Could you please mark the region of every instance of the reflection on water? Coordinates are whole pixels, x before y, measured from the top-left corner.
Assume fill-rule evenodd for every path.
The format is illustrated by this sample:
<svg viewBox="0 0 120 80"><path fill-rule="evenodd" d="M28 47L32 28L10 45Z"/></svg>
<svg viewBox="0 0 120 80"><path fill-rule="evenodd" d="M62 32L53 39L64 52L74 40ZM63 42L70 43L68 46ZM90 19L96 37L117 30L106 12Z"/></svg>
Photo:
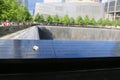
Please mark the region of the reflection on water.
<svg viewBox="0 0 120 80"><path fill-rule="evenodd" d="M119 57L120 55L120 42L112 41L77 41L61 40L0 40L0 58L85 58L102 57ZM39 46L39 50L38 51L34 51L33 48L34 44L35 45Z"/></svg>

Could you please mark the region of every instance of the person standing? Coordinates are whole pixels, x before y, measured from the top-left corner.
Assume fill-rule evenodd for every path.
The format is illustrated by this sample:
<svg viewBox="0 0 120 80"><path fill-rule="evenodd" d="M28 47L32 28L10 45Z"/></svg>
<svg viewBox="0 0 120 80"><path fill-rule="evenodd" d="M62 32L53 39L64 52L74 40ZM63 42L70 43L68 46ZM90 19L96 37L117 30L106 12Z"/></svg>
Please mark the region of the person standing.
<svg viewBox="0 0 120 80"><path fill-rule="evenodd" d="M10 26L10 22L9 24L8 20L5 20L7 21L2 24L6 27Z"/></svg>

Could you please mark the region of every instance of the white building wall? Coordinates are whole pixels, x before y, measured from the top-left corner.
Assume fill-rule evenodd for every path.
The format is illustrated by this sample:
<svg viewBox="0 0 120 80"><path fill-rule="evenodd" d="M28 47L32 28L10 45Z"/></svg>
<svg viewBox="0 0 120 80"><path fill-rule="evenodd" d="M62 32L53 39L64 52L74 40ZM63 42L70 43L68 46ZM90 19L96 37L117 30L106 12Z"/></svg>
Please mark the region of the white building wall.
<svg viewBox="0 0 120 80"><path fill-rule="evenodd" d="M53 3L54 1L54 3L58 2L62 2L64 0L44 0L44 3Z"/></svg>
<svg viewBox="0 0 120 80"><path fill-rule="evenodd" d="M36 6L35 10L35 14L34 15L38 14L36 13L43 14L45 16L49 14L51 15L55 15L58 14L59 16L63 16L67 14L69 16L75 18L78 16L86 17L84 16L88 15L90 19L91 18L95 18L97 20L104 17L104 6L102 4L88 3L43 3L45 4L41 3L37 3Z"/></svg>
<svg viewBox="0 0 120 80"><path fill-rule="evenodd" d="M105 3L106 2L110 0L102 0L102 3Z"/></svg>
<svg viewBox="0 0 120 80"><path fill-rule="evenodd" d="M89 0L65 0L65 2L92 2Z"/></svg>
<svg viewBox="0 0 120 80"><path fill-rule="evenodd" d="M93 0L44 0L44 3L50 3L63 2L96 2Z"/></svg>

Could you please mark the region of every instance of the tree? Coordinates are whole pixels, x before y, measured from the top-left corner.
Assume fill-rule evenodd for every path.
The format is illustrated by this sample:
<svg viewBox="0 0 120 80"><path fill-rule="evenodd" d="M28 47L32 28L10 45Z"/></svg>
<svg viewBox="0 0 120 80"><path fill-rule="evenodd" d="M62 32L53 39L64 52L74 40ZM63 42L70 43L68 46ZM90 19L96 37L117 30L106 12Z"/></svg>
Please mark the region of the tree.
<svg viewBox="0 0 120 80"><path fill-rule="evenodd" d="M31 16L29 12L25 6L23 5L19 5L17 4L17 0L0 0L0 19L2 20L6 20L6 19L10 21L29 21L31 18Z"/></svg>
<svg viewBox="0 0 120 80"><path fill-rule="evenodd" d="M78 25L83 25L84 24L83 20L81 16L78 16L76 21Z"/></svg>
<svg viewBox="0 0 120 80"><path fill-rule="evenodd" d="M18 19L16 17L17 11L16 10L18 9L18 5L16 4L17 0L0 0L0 19L4 20L8 19L9 20L14 19Z"/></svg>
<svg viewBox="0 0 120 80"><path fill-rule="evenodd" d="M70 21L69 17L70 16L67 15L63 16L61 22L63 23L61 24L68 25L69 25Z"/></svg>
<svg viewBox="0 0 120 80"><path fill-rule="evenodd" d="M118 20L116 20L116 23L119 27L120 25L120 19ZM114 22L114 24L115 24L115 23Z"/></svg>
<svg viewBox="0 0 120 80"><path fill-rule="evenodd" d="M19 9L19 13L20 13L22 14L19 14L18 19L18 20L23 21L29 21L31 17L31 16L29 12L25 6L24 5L20 5Z"/></svg>
<svg viewBox="0 0 120 80"><path fill-rule="evenodd" d="M120 24L119 20L113 20L112 22L111 20L112 26L120 26Z"/></svg>
<svg viewBox="0 0 120 80"><path fill-rule="evenodd" d="M105 25L111 26L112 24L112 23L108 18L103 21L105 21Z"/></svg>
<svg viewBox="0 0 120 80"><path fill-rule="evenodd" d="M44 17L41 13L40 18L40 22L43 23L44 21Z"/></svg>
<svg viewBox="0 0 120 80"><path fill-rule="evenodd" d="M53 22L56 24L54 25L58 25L58 24L60 20L58 15L56 14L53 19Z"/></svg>
<svg viewBox="0 0 120 80"><path fill-rule="evenodd" d="M43 23L44 22L44 18L42 14L40 16L39 12L35 17L34 21L41 23Z"/></svg>
<svg viewBox="0 0 120 80"><path fill-rule="evenodd" d="M71 17L70 20L70 25L73 25L75 22L74 18Z"/></svg>
<svg viewBox="0 0 120 80"><path fill-rule="evenodd" d="M84 19L84 23L85 25L89 25L90 23L89 17L86 15Z"/></svg>
<svg viewBox="0 0 120 80"><path fill-rule="evenodd" d="M96 25L96 22L94 18L93 17L90 21L91 26L92 25Z"/></svg>
<svg viewBox="0 0 120 80"><path fill-rule="evenodd" d="M37 14L36 15L34 19L35 22L39 22L39 15L40 17L39 13Z"/></svg>
<svg viewBox="0 0 120 80"><path fill-rule="evenodd" d="M50 16L52 15L47 15L46 20L46 22L48 25L52 23L53 21L52 17Z"/></svg>
<svg viewBox="0 0 120 80"><path fill-rule="evenodd" d="M102 25L103 23L103 19L101 17L97 22L98 25Z"/></svg>
<svg viewBox="0 0 120 80"><path fill-rule="evenodd" d="M60 17L59 23L62 24L63 24L63 17Z"/></svg>

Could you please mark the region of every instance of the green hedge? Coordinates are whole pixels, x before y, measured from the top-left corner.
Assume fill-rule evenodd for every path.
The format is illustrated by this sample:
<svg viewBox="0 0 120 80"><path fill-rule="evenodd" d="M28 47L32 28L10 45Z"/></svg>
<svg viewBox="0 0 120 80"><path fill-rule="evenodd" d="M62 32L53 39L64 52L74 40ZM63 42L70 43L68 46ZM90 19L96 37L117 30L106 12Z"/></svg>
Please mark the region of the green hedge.
<svg viewBox="0 0 120 80"><path fill-rule="evenodd" d="M25 29L31 27L29 26L10 26L8 27L0 27L0 37L8 34L13 33L20 30Z"/></svg>

